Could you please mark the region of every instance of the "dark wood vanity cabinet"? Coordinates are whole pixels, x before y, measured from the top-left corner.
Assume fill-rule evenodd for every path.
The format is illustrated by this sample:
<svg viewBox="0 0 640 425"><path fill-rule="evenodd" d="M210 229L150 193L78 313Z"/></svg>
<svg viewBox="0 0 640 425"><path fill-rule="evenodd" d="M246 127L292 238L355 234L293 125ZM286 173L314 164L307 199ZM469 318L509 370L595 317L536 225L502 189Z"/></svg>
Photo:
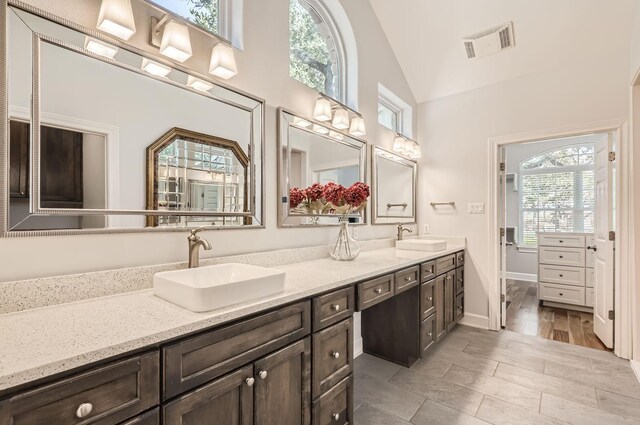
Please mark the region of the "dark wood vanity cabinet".
<svg viewBox="0 0 640 425"><path fill-rule="evenodd" d="M30 156L29 149L30 143L29 124L16 121L11 121L9 126L10 138L9 181L9 192L11 198L27 198L29 195L29 168Z"/></svg>

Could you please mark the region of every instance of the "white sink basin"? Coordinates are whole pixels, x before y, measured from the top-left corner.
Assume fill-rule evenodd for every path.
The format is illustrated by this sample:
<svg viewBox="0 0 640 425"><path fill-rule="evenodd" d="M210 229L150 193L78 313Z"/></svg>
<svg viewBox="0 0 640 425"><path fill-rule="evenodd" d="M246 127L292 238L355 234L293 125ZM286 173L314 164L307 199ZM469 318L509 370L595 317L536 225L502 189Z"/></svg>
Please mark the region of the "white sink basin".
<svg viewBox="0 0 640 425"><path fill-rule="evenodd" d="M237 263L225 264L173 271L161 272L154 275L154 291L155 295L195 312L205 312L265 297L284 291L285 273L279 270Z"/></svg>
<svg viewBox="0 0 640 425"><path fill-rule="evenodd" d="M435 252L445 250L447 247L447 242L444 240L415 239L414 239L410 239L406 240L396 241L396 248L402 250L426 251L431 252Z"/></svg>

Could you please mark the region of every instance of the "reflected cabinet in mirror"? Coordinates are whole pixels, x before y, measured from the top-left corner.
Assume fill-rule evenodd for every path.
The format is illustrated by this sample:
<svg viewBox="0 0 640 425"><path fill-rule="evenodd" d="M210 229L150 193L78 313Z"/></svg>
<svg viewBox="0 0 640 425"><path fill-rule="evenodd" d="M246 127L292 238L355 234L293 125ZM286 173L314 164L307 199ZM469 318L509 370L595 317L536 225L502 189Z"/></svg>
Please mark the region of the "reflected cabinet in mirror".
<svg viewBox="0 0 640 425"><path fill-rule="evenodd" d="M278 111L279 129L279 225L284 227L303 226L338 225L340 212L332 209L330 205L322 201L323 196L320 185L325 186L331 182L348 188L358 182L365 182L366 172L366 142L335 130L328 125L294 115L281 107ZM349 213L349 223L361 224L366 222L366 210Z"/></svg>
<svg viewBox="0 0 640 425"><path fill-rule="evenodd" d="M2 228L9 232L65 231L70 232L152 229L178 229L197 226L217 228L263 225L263 199L264 101L225 86L163 59L150 57L133 47L57 18L21 3L11 1L6 9L8 30L6 44L8 61L6 130L9 155L1 159L8 168Z"/></svg>
<svg viewBox="0 0 640 425"><path fill-rule="evenodd" d="M373 185L372 192L373 198L372 205L373 224L407 224L416 222L416 200L417 166L416 162L402 157L391 152L376 146L372 146L372 173Z"/></svg>

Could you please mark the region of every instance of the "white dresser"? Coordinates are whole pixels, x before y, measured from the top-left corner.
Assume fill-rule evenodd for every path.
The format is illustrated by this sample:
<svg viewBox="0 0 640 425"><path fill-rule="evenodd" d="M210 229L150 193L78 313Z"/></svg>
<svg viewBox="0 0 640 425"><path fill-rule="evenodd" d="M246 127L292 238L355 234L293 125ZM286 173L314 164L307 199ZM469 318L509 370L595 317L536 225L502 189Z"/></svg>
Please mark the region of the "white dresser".
<svg viewBox="0 0 640 425"><path fill-rule="evenodd" d="M593 307L594 295L594 251L586 248L594 244L594 234L578 233L546 233L540 232L538 236L538 297L546 305L562 304L562 307L580 306L582 311L586 307Z"/></svg>

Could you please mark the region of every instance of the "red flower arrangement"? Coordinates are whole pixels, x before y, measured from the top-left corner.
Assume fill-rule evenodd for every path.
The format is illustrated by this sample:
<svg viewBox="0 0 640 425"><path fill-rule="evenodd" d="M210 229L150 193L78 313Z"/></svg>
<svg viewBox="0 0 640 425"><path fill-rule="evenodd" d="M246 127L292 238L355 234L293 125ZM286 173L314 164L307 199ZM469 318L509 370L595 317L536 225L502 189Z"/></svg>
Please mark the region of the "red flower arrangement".
<svg viewBox="0 0 640 425"><path fill-rule="evenodd" d="M342 215L347 215L353 212L357 212L366 208L367 200L370 195L370 190L369 186L361 182L357 182L347 188L333 182L324 185L316 183L306 189L292 188L290 191L289 201L291 209L313 214L336 213Z"/></svg>

